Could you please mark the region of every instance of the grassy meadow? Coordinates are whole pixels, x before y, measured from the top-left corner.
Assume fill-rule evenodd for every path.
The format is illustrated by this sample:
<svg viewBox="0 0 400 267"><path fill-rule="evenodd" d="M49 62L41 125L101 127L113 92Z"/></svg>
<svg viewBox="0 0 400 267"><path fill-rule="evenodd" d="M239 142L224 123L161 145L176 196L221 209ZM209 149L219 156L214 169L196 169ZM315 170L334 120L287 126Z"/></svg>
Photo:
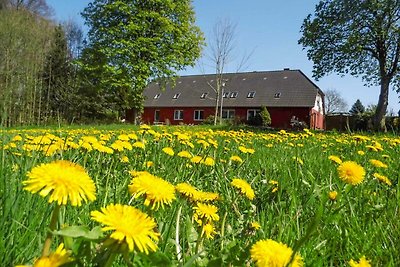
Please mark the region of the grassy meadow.
<svg viewBox="0 0 400 267"><path fill-rule="evenodd" d="M121 128L21 129L0 130L0 261L3 266L32 265L43 255L49 258L56 255L64 259L67 266L400 266L400 211L399 162L400 138L393 135L372 135L301 132L258 132L198 127L154 127L142 126ZM66 203L60 195L69 193L61 190L50 204L52 190L41 190L46 186L39 183L42 176L50 179L57 175L61 177L70 175L71 181L85 189L78 194L69 194ZM113 204L121 204L129 215L119 217L106 208ZM91 189L83 179L91 179L95 187L95 198L88 193ZM63 171L59 161L71 162L74 169ZM43 254L45 240L50 240L50 256ZM80 204L72 205L74 197L82 200ZM131 245L127 235L133 235ZM150 226L141 232L143 225ZM35 177L31 184L25 182ZM142 215L148 219L140 221ZM112 234L119 230L119 236Z"/></svg>

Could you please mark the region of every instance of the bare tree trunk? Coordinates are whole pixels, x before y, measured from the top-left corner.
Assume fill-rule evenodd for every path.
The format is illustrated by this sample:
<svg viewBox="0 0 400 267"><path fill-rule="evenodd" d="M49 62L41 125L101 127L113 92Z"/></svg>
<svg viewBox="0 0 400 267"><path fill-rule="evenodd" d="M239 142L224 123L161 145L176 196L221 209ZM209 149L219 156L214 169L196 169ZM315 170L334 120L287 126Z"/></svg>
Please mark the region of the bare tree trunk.
<svg viewBox="0 0 400 267"><path fill-rule="evenodd" d="M387 130L385 122L385 116L388 104L388 100L389 90L390 79L386 77L383 77L381 81L380 92L379 99L374 118L374 129L386 132Z"/></svg>

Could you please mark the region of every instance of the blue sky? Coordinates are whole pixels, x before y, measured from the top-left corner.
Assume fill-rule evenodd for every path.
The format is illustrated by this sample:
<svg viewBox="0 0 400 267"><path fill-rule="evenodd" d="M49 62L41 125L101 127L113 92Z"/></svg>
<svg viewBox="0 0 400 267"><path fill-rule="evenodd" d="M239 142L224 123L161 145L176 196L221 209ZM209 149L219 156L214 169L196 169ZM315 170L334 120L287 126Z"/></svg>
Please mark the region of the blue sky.
<svg viewBox="0 0 400 267"><path fill-rule="evenodd" d="M253 52L247 65L248 67L241 71L258 71L279 70L284 68L299 69L315 82L322 90L335 89L345 98L349 108L359 98L364 105L377 104L379 93L379 87L365 87L361 79L348 76L342 77L332 74L316 81L312 77L312 62L307 59L306 53L297 42L300 37L300 28L303 20L309 13L313 13L315 5L320 1L316 0L250 0L246 1L240 0L193 0L198 25L207 37L212 35L212 30L216 22L221 19L228 19L237 25L236 28L234 58L240 59L243 54ZM83 25L83 21L79 13L87 6L90 0L47 0L48 4L54 9L54 19L58 21L73 19ZM393 110L396 115L400 107L398 95L395 91L391 90L389 94L389 105L388 110ZM194 74L199 74L203 72L200 67L186 69L181 75ZM227 67L227 71L235 71L239 61L232 60ZM212 73L214 69L205 67L205 73ZM205 66L207 60L202 60Z"/></svg>

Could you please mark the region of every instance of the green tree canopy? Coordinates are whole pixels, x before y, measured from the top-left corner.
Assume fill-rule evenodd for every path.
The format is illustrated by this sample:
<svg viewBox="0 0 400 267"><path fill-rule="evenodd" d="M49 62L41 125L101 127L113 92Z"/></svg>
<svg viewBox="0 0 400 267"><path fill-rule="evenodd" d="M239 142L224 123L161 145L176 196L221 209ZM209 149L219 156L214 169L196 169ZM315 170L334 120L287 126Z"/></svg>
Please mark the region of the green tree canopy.
<svg viewBox="0 0 400 267"><path fill-rule="evenodd" d="M341 74L349 74L362 77L368 85L380 84L380 93L374 123L376 128L386 129L384 117L388 104L389 87L391 83L399 89L399 78L398 65L400 54L400 2L396 0L326 0L320 2L316 7L314 16L309 15L304 21L301 30L302 36L299 42L307 51L308 58L313 61L314 65L313 75L317 79L329 73L334 72Z"/></svg>
<svg viewBox="0 0 400 267"><path fill-rule="evenodd" d="M101 92L121 110L131 108L141 110L143 105L143 90L150 80L158 78L162 80L176 76L178 71L189 65L193 66L196 60L200 56L203 43L203 35L200 30L195 24L195 17L190 0L149 0L143 1L133 0L94 0L82 13L89 28L88 37L89 41L88 46L82 54L82 66L88 71L95 71L95 75L88 75L93 86L99 87L96 90Z"/></svg>
<svg viewBox="0 0 400 267"><path fill-rule="evenodd" d="M349 111L350 114L355 115L360 115L364 113L365 112L365 108L361 101L358 98L355 103L353 105Z"/></svg>

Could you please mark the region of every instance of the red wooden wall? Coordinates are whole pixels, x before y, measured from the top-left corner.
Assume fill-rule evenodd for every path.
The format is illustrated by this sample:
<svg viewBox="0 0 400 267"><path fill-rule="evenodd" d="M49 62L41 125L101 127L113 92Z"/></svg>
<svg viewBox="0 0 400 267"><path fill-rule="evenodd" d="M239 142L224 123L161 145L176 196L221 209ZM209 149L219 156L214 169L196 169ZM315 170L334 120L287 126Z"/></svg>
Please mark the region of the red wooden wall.
<svg viewBox="0 0 400 267"><path fill-rule="evenodd" d="M293 116L297 117L301 121L306 122L309 127L313 129L324 129L324 116L312 109L307 107L273 107L267 108L271 116L272 121L271 126L275 128L290 129L290 121ZM154 118L155 110L160 110L160 115L159 122L167 124L175 125L182 124L201 124L203 121L194 121L194 110L204 110L204 119L211 115L214 115L215 109L212 107L201 108L191 107L183 107L181 108L145 108L142 117L142 122L148 124L154 124ZM258 108L226 108L235 110L235 119L245 123L246 121L248 109L260 109ZM174 110L183 110L183 120L174 120ZM128 121L133 121L129 118L127 118Z"/></svg>

